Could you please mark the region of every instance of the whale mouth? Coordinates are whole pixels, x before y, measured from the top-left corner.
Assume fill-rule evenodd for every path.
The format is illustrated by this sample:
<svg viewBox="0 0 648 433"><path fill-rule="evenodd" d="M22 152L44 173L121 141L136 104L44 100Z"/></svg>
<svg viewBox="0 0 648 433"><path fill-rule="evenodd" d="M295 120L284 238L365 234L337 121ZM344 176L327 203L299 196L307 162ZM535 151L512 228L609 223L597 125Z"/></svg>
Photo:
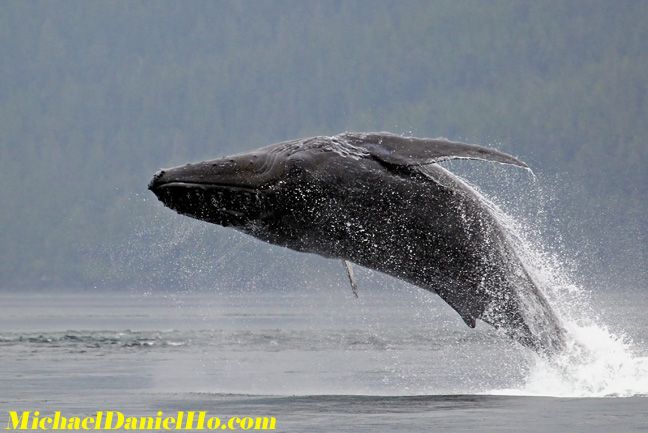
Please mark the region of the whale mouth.
<svg viewBox="0 0 648 433"><path fill-rule="evenodd" d="M208 182L186 182L182 181L156 182L154 177L147 188L155 193L156 190L169 189L201 189L206 191L215 189L224 190L228 190L234 192L239 192L245 194L257 194L258 190L254 188L244 187L236 185Z"/></svg>
<svg viewBox="0 0 648 433"><path fill-rule="evenodd" d="M246 187L208 182L189 182L177 181L161 182L154 177L148 187L164 205L183 215L225 226L239 226L256 217L260 209L260 195L258 190Z"/></svg>

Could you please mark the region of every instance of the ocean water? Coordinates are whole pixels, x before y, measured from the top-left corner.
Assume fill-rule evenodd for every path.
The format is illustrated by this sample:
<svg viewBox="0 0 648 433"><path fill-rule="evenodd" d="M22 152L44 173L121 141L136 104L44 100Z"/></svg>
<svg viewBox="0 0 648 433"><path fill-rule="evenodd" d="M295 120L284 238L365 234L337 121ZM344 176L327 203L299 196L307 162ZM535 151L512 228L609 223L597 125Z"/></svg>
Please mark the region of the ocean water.
<svg viewBox="0 0 648 433"><path fill-rule="evenodd" d="M576 311L564 321L579 345L560 359L548 363L480 323L472 330L437 296L403 284L375 290L363 278L369 271L359 270L360 298L354 299L349 286L320 291L309 287L298 293L282 291L231 293L112 293L0 294L0 422L6 426L8 410L62 411L67 415L89 415L99 410L119 410L129 415L153 415L156 411L205 410L216 416L275 416L279 432L383 432L388 431L491 432L617 432L648 431L648 316L648 302L642 289L593 293L587 300L587 310L563 294Z"/></svg>

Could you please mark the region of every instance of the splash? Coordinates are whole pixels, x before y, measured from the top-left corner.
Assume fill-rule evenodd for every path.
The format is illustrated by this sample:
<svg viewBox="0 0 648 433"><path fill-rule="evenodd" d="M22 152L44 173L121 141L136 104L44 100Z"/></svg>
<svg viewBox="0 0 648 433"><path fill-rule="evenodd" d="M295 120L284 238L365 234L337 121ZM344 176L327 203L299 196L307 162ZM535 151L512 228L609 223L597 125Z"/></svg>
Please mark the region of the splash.
<svg viewBox="0 0 648 433"><path fill-rule="evenodd" d="M618 336L609 331L604 325L593 323L578 323L567 320L565 324L571 340L567 348L561 355L551 360L536 357L522 386L516 388L495 390L490 393L495 394L570 397L627 397L648 394L648 357L643 357L633 353L632 342L622 336Z"/></svg>
<svg viewBox="0 0 648 433"><path fill-rule="evenodd" d="M488 394L570 397L624 397L648 395L648 357L639 353L636 346L628 336L615 334L602 321L592 309L589 292L571 281L570 274L564 267L559 253L554 252L542 241L541 230L530 223L522 223L502 211L498 206L486 199L488 205L506 229L520 258L535 284L545 295L567 331L567 344L565 350L550 359L536 354L531 354L529 370L522 383L514 388L491 390Z"/></svg>

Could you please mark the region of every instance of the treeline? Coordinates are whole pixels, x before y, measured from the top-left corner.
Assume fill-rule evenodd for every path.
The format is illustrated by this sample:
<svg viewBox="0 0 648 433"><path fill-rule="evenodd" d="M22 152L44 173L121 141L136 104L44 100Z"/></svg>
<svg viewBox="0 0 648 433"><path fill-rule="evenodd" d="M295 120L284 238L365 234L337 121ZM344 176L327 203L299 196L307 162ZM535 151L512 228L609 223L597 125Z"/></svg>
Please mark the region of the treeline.
<svg viewBox="0 0 648 433"><path fill-rule="evenodd" d="M645 280L648 263L648 54L648 3L629 1L520 2L392 1L280 1L246 1L212 2L4 2L0 8L0 78L1 286L8 288L190 286L215 284L242 284L233 270L258 275L251 284L279 285L284 281L267 269L296 272L285 260L313 260L272 248L261 248L233 233L181 219L161 210L145 187L156 168L248 149L284 139L349 130L385 130L422 136L442 136L495 146L524 158L553 189L546 226L563 235L566 255L580 253L583 274Z"/></svg>

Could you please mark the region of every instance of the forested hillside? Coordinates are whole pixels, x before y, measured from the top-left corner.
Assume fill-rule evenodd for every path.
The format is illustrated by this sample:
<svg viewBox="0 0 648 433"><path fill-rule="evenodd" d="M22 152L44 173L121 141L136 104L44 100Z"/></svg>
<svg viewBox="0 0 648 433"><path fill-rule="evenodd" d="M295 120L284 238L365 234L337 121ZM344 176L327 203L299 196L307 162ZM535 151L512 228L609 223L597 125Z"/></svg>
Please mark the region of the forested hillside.
<svg viewBox="0 0 648 433"><path fill-rule="evenodd" d="M203 277L203 270L224 265L255 275L254 284L267 284L275 269L289 274L296 268L280 259L310 260L246 240L237 233L185 220L160 207L145 187L156 168L205 159L296 137L352 130L384 130L421 136L438 136L495 146L528 161L540 180L554 187L546 226L562 236L566 255L579 253L582 273L645 281L648 257L648 2L616 1L525 2L519 1L370 1L40 2L4 1L0 6L0 246L0 286L7 288L178 286L191 277L194 285L213 285L213 275ZM236 284L238 275L220 273L225 278Z"/></svg>

